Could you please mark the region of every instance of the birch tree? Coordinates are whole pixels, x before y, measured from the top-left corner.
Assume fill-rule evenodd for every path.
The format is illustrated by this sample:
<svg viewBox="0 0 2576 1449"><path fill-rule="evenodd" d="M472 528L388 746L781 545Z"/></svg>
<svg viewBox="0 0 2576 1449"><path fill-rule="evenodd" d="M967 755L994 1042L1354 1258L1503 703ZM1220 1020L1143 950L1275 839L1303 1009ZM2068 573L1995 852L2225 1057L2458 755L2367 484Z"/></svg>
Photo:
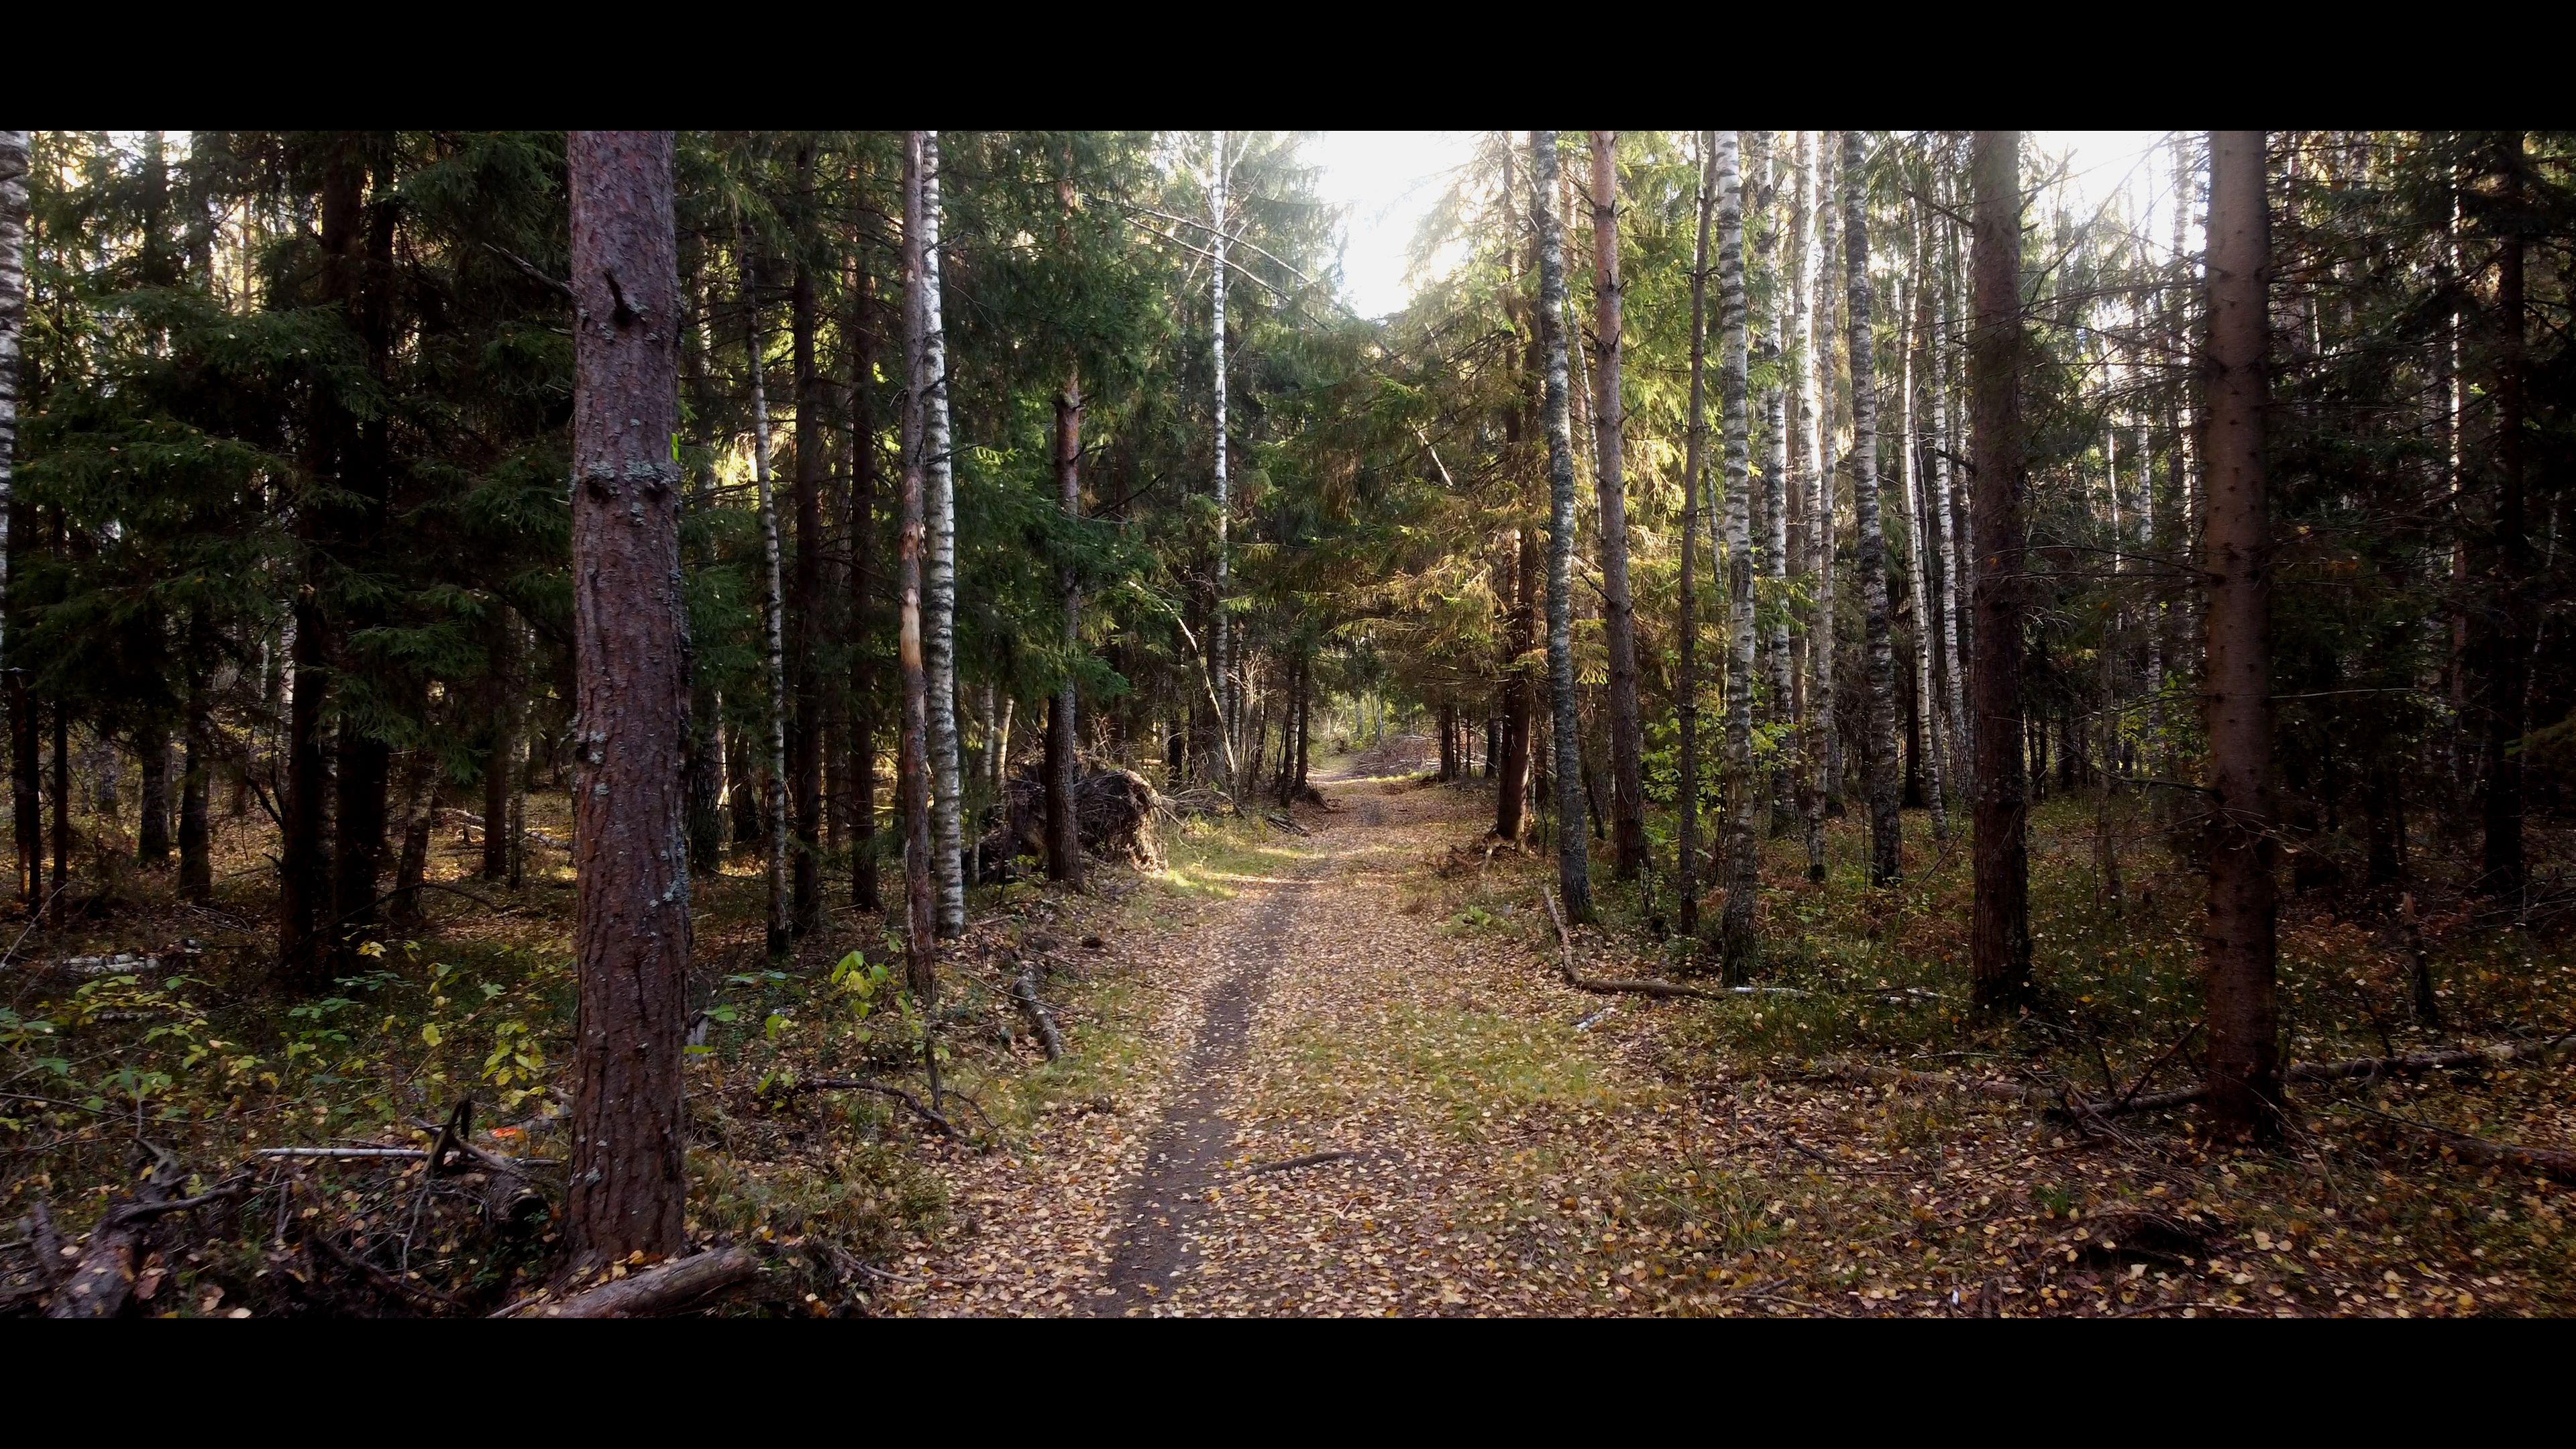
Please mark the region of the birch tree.
<svg viewBox="0 0 2576 1449"><path fill-rule="evenodd" d="M576 853L579 1007L566 1230L575 1262L586 1265L674 1255L685 1247L682 1076L691 903L684 835L685 743L688 737L687 621L679 552L680 471L671 454L677 418L677 330L684 318L676 270L672 132L574 132L568 138L575 346L573 532L578 761Z"/></svg>
<svg viewBox="0 0 2576 1449"><path fill-rule="evenodd" d="M1228 609L1231 502L1228 462L1227 370L1226 359L1227 278L1225 217L1227 182L1226 132L1214 132L1210 192L1210 245L1212 304L1211 355L1213 382L1213 482L1216 523L1211 639L1211 666L1217 689L1216 728L1225 745L1228 792L1239 793L1246 783L1236 778L1233 763L1240 754L1235 742L1235 720L1238 708Z"/></svg>
<svg viewBox="0 0 2576 1449"><path fill-rule="evenodd" d="M1914 361L1922 320L1928 316L1928 289L1924 286L1925 230L1918 216L1914 228L1913 306L1908 307L1904 283L1900 281L1897 308L1906 332L1900 348L1900 477L1908 527L1911 594L1915 616L1914 647L1916 712L1921 719L1923 734L1921 754L1925 769L1927 798L1935 839L1946 841L1948 832L1940 708L1933 690L1933 608L1926 511L1921 506L1915 408L1916 378Z"/></svg>
<svg viewBox="0 0 2576 1449"><path fill-rule="evenodd" d="M912 132L920 156L916 165L920 240L917 277L922 371L914 382L920 397L925 518L924 641L930 757L933 773L933 865L937 887L937 933L942 940L962 934L965 924L962 797L955 644L956 525L948 375L943 316L939 140L937 131Z"/></svg>
<svg viewBox="0 0 2576 1449"><path fill-rule="evenodd" d="M1950 412L1952 361L1957 322L1953 225L1945 215L1939 222L1942 241L1926 279L1937 273L1931 337L1931 378L1927 389L1931 439L1930 482L1931 552L1939 572L1937 592L1952 778L1964 782L1972 752L1973 733L1965 698L1966 669L1962 635L1960 598L1966 577L1964 541L1954 527L1952 464L1957 448Z"/></svg>
<svg viewBox="0 0 2576 1449"><path fill-rule="evenodd" d="M1736 132L1720 132L1716 156L1719 229L1718 258L1722 418L1725 479L1725 562L1729 608L1729 661L1726 679L1727 796L1727 898L1721 921L1721 962L1730 982L1748 975L1755 957L1753 910L1759 874L1753 812L1760 785L1753 774L1752 737L1755 649L1748 396L1748 316L1744 270L1743 213Z"/></svg>
<svg viewBox="0 0 2576 1449"><path fill-rule="evenodd" d="M1830 364L1823 351L1816 316L1822 257L1818 231L1822 201L1816 181L1818 132L1798 133L1791 245L1796 257L1792 308L1799 474L1792 484L1803 529L1798 544L1799 570L1812 594L1804 632L1795 642L1798 670L1796 787L1811 882L1825 879L1822 775L1830 717L1831 674L1818 672L1817 633L1831 634L1830 598L1822 593L1821 559L1829 550L1831 489L1826 485L1825 432L1821 381Z"/></svg>
<svg viewBox="0 0 2576 1449"><path fill-rule="evenodd" d="M1867 703L1863 765L1870 820L1872 884L1892 886L1901 874L1901 827L1888 578L1877 474L1877 399L1864 144L1859 130L1846 130L1842 136L1842 196L1846 266L1848 346L1853 403L1854 439L1851 453L1866 658Z"/></svg>
<svg viewBox="0 0 2576 1449"><path fill-rule="evenodd" d="M904 171L905 384L901 425L902 461L898 567L898 660L902 678L902 711L898 757L898 796L904 839L906 983L926 1015L937 995L929 737L931 713L925 643L924 584L928 518L926 411L934 311L929 213L936 209L935 194L927 174L931 161L925 132L907 132ZM935 1077L935 1050L926 1053Z"/></svg>
<svg viewBox="0 0 2576 1449"><path fill-rule="evenodd" d="M1538 242L1540 286L1539 327L1546 365L1543 413L1548 434L1551 511L1548 575L1548 654L1552 710L1554 808L1557 822L1559 884L1570 920L1590 922L1593 912L1585 839L1579 728L1572 650L1572 566L1575 525L1575 479L1569 403L1567 312L1563 230L1553 203L1558 183L1557 133L1532 131L1532 219Z"/></svg>
<svg viewBox="0 0 2576 1449"><path fill-rule="evenodd" d="M23 507L16 491L14 464L18 416L21 345L26 305L25 245L28 210L29 132L0 130L0 673L6 673L12 733L13 814L19 894L32 919L42 899L39 798L35 784L36 740L32 701L22 671L14 667L15 640L6 633L12 548L25 546L19 515Z"/></svg>
<svg viewBox="0 0 2576 1449"><path fill-rule="evenodd" d="M1764 375L1768 380L1764 406L1766 450L1762 492L1761 573L1775 602L1770 625L1762 640L1770 685L1766 716L1776 740L1775 762L1769 774L1766 804L1771 813L1770 834L1785 831L1792 807L1786 742L1793 727L1794 664L1785 596L1788 564L1791 467L1790 387L1785 370L1790 364L1794 289L1783 272L1781 249L1790 229L1776 207L1779 178L1794 162L1795 133L1756 133L1764 136L1767 165L1763 193L1760 267L1771 288L1772 309L1763 347Z"/></svg>
<svg viewBox="0 0 2576 1449"><path fill-rule="evenodd" d="M1596 340L1599 356L1593 414L1598 459L1596 469L1603 625L1609 660L1609 718L1613 795L1611 808L1615 874L1622 879L1635 879L1644 869L1642 732L1624 481L1623 303L1618 250L1616 132L1594 131L1590 136L1592 208L1595 246Z"/></svg>
<svg viewBox="0 0 2576 1449"><path fill-rule="evenodd" d="M815 357L819 316L813 258L815 224L813 143L802 139L794 156L796 190L791 214L791 358L795 396L795 469L792 480L796 541L790 661L793 696L789 786L795 841L791 859L791 931L798 936L810 932L819 920L822 808L823 698L817 661L823 627L823 485L828 466L825 439L825 382Z"/></svg>

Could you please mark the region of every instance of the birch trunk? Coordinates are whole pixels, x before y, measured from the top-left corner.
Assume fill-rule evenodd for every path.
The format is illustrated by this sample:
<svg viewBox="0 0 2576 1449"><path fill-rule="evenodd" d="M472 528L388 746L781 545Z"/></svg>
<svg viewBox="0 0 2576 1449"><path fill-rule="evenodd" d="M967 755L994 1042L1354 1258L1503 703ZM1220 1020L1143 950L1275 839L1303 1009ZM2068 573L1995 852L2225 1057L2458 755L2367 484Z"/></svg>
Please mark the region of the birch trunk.
<svg viewBox="0 0 2576 1449"><path fill-rule="evenodd" d="M898 653L902 679L902 713L898 759L898 797L902 821L907 931L905 937L907 986L926 1015L937 995L929 746L930 704L924 633L924 584L927 520L927 476L925 403L932 310L929 270L935 197L927 173L932 165L926 132L907 132L904 179L905 366L898 583L899 606ZM925 1055L936 1081L936 1051Z"/></svg>
<svg viewBox="0 0 2576 1449"><path fill-rule="evenodd" d="M1227 792L1240 794L1245 784L1235 776L1235 721L1238 710L1227 600L1229 581L1230 480L1228 475L1226 325L1227 279L1225 215L1227 182L1226 132L1214 132L1210 198L1210 251L1212 262L1213 487L1216 507L1216 529L1210 661L1218 692L1216 729L1227 745Z"/></svg>
<svg viewBox="0 0 2576 1449"><path fill-rule="evenodd" d="M795 513L795 548L789 660L793 707L789 744L794 845L791 860L791 932L803 936L818 924L820 905L823 703L817 660L823 624L822 570L824 557L822 493L826 471L824 380L815 359L819 321L814 270L809 257L814 221L812 148L808 141L797 148L795 170L798 183L793 232L796 254L791 284L791 326L796 415L794 430L796 458L792 482Z"/></svg>
<svg viewBox="0 0 2576 1449"><path fill-rule="evenodd" d="M1974 418L1976 657L1973 664L1975 775L1974 897L1971 934L1973 996L1979 1009L1991 1012L2015 1009L2033 994L2028 916L2026 743L2022 703L2024 508L2026 489L2019 388L2022 353L2020 299L2021 192L2018 131L1979 131L1973 144L1975 307L1969 379Z"/></svg>
<svg viewBox="0 0 2576 1449"><path fill-rule="evenodd" d="M1831 492L1823 483L1826 467L1820 382L1829 364L1822 351L1816 317L1822 258L1818 230L1822 200L1816 182L1818 132L1799 132L1791 244L1796 256L1792 319L1799 451L1798 474L1793 482L1802 529L1797 542L1799 570L1811 597L1795 647L1798 670L1796 791L1811 882L1825 879L1822 777L1826 731L1830 726L1830 678L1818 672L1818 633L1830 634L1829 596L1824 593L1819 563L1825 551L1818 541L1830 537L1830 518L1819 509Z"/></svg>
<svg viewBox="0 0 2576 1449"><path fill-rule="evenodd" d="M1851 455L1864 626L1867 697L1863 767L1870 822L1872 884L1891 887L1901 875L1900 785L1894 707L1894 680L1887 567L1879 497L1873 299L1869 267L1865 153L1860 131L1842 132L1842 196L1846 266L1848 346L1854 428Z"/></svg>
<svg viewBox="0 0 2576 1449"><path fill-rule="evenodd" d="M1759 785L1753 773L1752 734L1755 648L1748 395L1749 336L1744 266L1743 212L1736 132L1719 132L1716 187L1720 226L1718 265L1724 478L1725 567L1729 602L1729 664L1726 678L1727 744L1727 897L1721 921L1721 962L1726 977L1734 982L1748 975L1755 958L1754 911L1758 861L1754 816Z"/></svg>
<svg viewBox="0 0 2576 1449"><path fill-rule="evenodd" d="M1604 630L1608 653L1614 871L1618 879L1636 879L1646 866L1642 789L1642 727L1624 490L1623 301L1618 250L1616 132L1594 131L1590 137L1592 206L1595 249L1596 327L1599 363L1595 379L1594 421L1598 459L1596 471Z"/></svg>
<svg viewBox="0 0 2576 1449"><path fill-rule="evenodd" d="M1554 808L1557 828L1559 885L1570 919L1588 923L1594 916L1583 827L1584 803L1571 636L1575 490L1573 445L1569 414L1567 306L1562 227L1553 204L1558 180L1557 135L1552 131L1532 131L1532 218L1538 241L1540 282L1539 327L1546 364L1543 414L1549 442L1551 529L1548 569L1548 654L1552 704Z"/></svg>
<svg viewBox="0 0 2576 1449"><path fill-rule="evenodd" d="M8 627L15 621L9 600L10 569L18 549L25 546L26 509L15 490L14 453L18 419L22 340L26 309L25 241L29 207L30 134L22 131L0 131L0 673L6 676L12 735L12 788L18 893L32 920L42 898L41 809L37 783L38 744L33 715L35 705L23 671L10 666L15 640Z"/></svg>
<svg viewBox="0 0 2576 1449"><path fill-rule="evenodd" d="M937 890L937 935L944 940L961 934L965 925L962 796L955 665L955 517L948 373L944 337L938 131L923 131L917 135L920 249L918 274L921 371L918 378L927 555L924 570L924 660L934 801L932 854Z"/></svg>
<svg viewBox="0 0 2576 1449"><path fill-rule="evenodd" d="M1907 329L1901 348L1901 473L1908 531L1915 627L1915 664L1917 711L1923 721L1925 781L1935 840L1947 841L1948 829L1941 715L1933 689L1934 617L1932 578L1937 565L1931 562L1927 511L1921 506L1915 407L1916 377L1914 367L1916 340L1929 316L1928 291L1924 286L1925 229L1918 215L1915 226L1913 306L1908 308L1901 284L1897 309Z"/></svg>
<svg viewBox="0 0 2576 1449"><path fill-rule="evenodd" d="M684 839L684 752L688 735L687 622L679 555L680 473L670 457L676 419L679 303L673 211L672 132L574 132L568 140L576 363L572 508L577 676L577 953L580 985L567 1234L576 1264L671 1256L685 1248L682 1071L690 939L690 886Z"/></svg>
<svg viewBox="0 0 2576 1449"><path fill-rule="evenodd" d="M2210 806L2206 827L2209 895L2203 957L2210 1042L2204 1107L2214 1134L2223 1139L2270 1138L2282 1130L2275 987L2274 798L2271 782L2272 735L2267 488L2263 456L2268 334L2265 276L2269 260L2263 131L2212 132L2208 289L2210 374L2204 570L2208 578L2206 709Z"/></svg>
<svg viewBox="0 0 2576 1449"><path fill-rule="evenodd" d="M1836 386L1836 355L1839 339L1834 308L1839 235L1834 133L1825 132L1818 141L1818 287L1813 303L1816 316L1818 386L1820 399L1820 448L1814 475L1817 491L1810 541L1816 552L1815 570L1818 626L1810 632L1817 692L1814 700L1820 752L1819 766L1820 806L1825 817L1840 817L1844 812L1843 745L1838 718L1838 469L1835 456L1845 402ZM1814 836L1814 870L1821 870L1822 826Z"/></svg>
<svg viewBox="0 0 2576 1449"><path fill-rule="evenodd" d="M1794 133L1786 133L1790 145L1782 146L1783 133L1767 133L1770 156L1764 191L1761 267L1772 282L1773 309L1763 351L1764 375L1771 380L1765 394L1765 452L1761 569L1775 603L1772 624L1762 640L1771 684L1766 714L1779 740L1767 792L1771 835L1784 831L1791 816L1791 787L1786 742L1793 727L1794 666L1785 598L1789 551L1790 450L1792 433L1788 406L1791 391L1785 369L1790 363L1794 288L1783 274L1781 246L1788 229L1777 212L1773 196L1781 173L1794 165Z"/></svg>
<svg viewBox="0 0 2576 1449"><path fill-rule="evenodd" d="M1951 222L1942 220L1943 245L1935 266L1938 272L1937 312L1932 328L1932 376L1928 391L1933 444L1930 506L1934 557L1940 569L1937 593L1943 655L1945 695L1953 777L1964 786L1973 749L1974 729L1965 701L1966 666L1959 594L1967 575L1963 531L1954 527L1952 465L1957 446L1949 406L1957 317Z"/></svg>
<svg viewBox="0 0 2576 1449"><path fill-rule="evenodd" d="M1702 132L1698 139L1703 163L1697 205L1697 227L1691 283L1690 378L1678 588L1676 708L1679 741L1676 874L1680 933L1688 941L1697 938L1697 828L1700 785L1698 772L1695 559L1707 439L1705 408L1706 295L1710 223L1720 184L1733 182L1735 132Z"/></svg>

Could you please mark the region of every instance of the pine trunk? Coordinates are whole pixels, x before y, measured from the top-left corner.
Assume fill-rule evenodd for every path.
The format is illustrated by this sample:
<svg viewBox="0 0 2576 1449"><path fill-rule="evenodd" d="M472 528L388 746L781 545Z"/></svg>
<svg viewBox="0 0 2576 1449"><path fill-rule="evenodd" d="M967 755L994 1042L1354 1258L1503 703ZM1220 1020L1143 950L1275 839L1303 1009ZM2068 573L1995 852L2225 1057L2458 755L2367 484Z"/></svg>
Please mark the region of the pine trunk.
<svg viewBox="0 0 2576 1449"><path fill-rule="evenodd" d="M1706 293L1711 218L1722 185L1730 192L1726 205L1734 207L1736 132L1702 132L1698 140L1703 163L1698 196L1695 250L1691 281L1690 382L1680 544L1675 695L1679 743L1676 847L1679 931L1685 939L1697 939L1697 877L1699 785L1697 729L1697 705L1695 557L1705 465L1707 430L1705 411ZM1730 210L1729 223L1740 230L1740 216ZM1740 502L1740 490L1729 493L1730 508ZM1728 680L1728 697L1735 692L1736 681ZM1712 560L1724 568L1726 558Z"/></svg>
<svg viewBox="0 0 2576 1449"><path fill-rule="evenodd" d="M1050 701L1045 754L1045 807L1049 877L1078 890L1084 885L1084 870L1075 797L1079 771L1078 750L1079 691L1071 663L1080 656L1082 600L1080 575L1069 546L1057 570L1067 671ZM1059 508L1069 525L1083 515L1080 471L1084 402L1078 363L1068 361L1064 382L1055 400L1054 464ZM1069 149L1065 157L1066 174L1059 178L1059 208L1064 218L1071 217L1075 206ZM1059 221L1058 247L1070 251L1067 222Z"/></svg>
<svg viewBox="0 0 2576 1449"><path fill-rule="evenodd" d="M1583 827L1584 805L1572 639L1572 566L1575 528L1575 481L1569 405L1567 310L1563 232L1554 204L1558 180L1557 135L1552 131L1530 132L1532 155L1532 217L1538 240L1540 285L1539 328L1546 364L1543 418L1548 433L1551 516L1548 573L1548 658L1552 709L1554 806L1557 819L1559 884L1570 919L1588 923L1594 916Z"/></svg>
<svg viewBox="0 0 2576 1449"><path fill-rule="evenodd" d="M1594 131L1590 137L1592 209L1595 249L1596 328L1599 366L1595 375L1594 423L1598 460L1596 470L1604 632L1609 660L1609 704L1614 872L1619 879L1637 879L1646 865L1642 788L1642 727L1624 487L1623 303L1618 251L1616 132Z"/></svg>
<svg viewBox="0 0 2576 1449"><path fill-rule="evenodd" d="M821 493L827 468L824 381L816 360L816 336L819 324L814 270L810 260L814 214L811 142L799 146L795 160L798 188L794 214L796 251L791 287L791 323L796 415L794 434L796 460L792 486L795 511L794 591L784 615L788 622L793 709L789 743L793 806L791 931L806 935L818 923L820 900L823 704L817 659L823 623L822 568L825 550Z"/></svg>
<svg viewBox="0 0 2576 1449"><path fill-rule="evenodd" d="M2211 185L2208 233L2209 395L2205 456L2207 613L2205 712L2209 754L2206 858L2209 884L2204 960L2209 1047L2204 1108L2215 1135L2229 1139L2270 1138L2282 1127L2275 984L2274 797L2271 782L2272 736L2267 487L2264 460L2268 318L2265 280L2269 262L2264 132L2211 132Z"/></svg>
<svg viewBox="0 0 2576 1449"><path fill-rule="evenodd" d="M1976 658L1971 668L1976 724L1974 895L1971 934L1972 980L1975 1004L1987 1012L2013 1009L2032 997L2026 841L2028 807L2022 706L2025 470L2019 390L2022 359L2020 280L2021 200L2018 131L1979 131L1973 141L1975 327L1969 361L1974 434Z"/></svg>
<svg viewBox="0 0 2576 1449"><path fill-rule="evenodd" d="M577 955L580 986L567 1235L574 1262L588 1265L671 1256L685 1250L682 1079L690 924L689 877L683 843L685 741L688 736L687 621L678 550L681 479L670 454L677 417L677 291L671 132L574 132L569 139L576 380L572 506L576 680Z"/></svg>
<svg viewBox="0 0 2576 1449"><path fill-rule="evenodd" d="M792 932L788 868L787 680L784 653L782 550L771 463L771 429L765 383L765 338L760 320L759 284L752 236L747 231L742 239L745 257L742 285L754 422L753 455L758 522L763 546L762 605L764 632L766 766L761 805L767 838L766 872L769 886L765 946L770 958L788 953Z"/></svg>

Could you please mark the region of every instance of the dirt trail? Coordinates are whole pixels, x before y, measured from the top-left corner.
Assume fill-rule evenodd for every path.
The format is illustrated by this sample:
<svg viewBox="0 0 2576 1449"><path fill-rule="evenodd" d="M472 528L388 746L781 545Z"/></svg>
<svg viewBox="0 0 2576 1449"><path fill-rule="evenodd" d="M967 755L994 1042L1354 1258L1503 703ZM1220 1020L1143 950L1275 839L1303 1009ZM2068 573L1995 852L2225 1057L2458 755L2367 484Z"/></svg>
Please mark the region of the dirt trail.
<svg viewBox="0 0 2576 1449"><path fill-rule="evenodd" d="M1180 927L1131 932L1122 946L1138 984L1165 993L1146 1013L1143 1037L1171 1044L1159 1060L1141 1063L1114 1105L1043 1120L1024 1153L948 1163L952 1195L974 1231L948 1251L919 1253L882 1306L891 1312L1145 1315L1578 1313L1639 1311L1618 1264L1592 1261L1584 1227L1610 1195L1591 1180L1684 1149L1661 1091L1584 1018L1599 1006L1564 992L1508 933L1445 915L1431 872L1451 843L1472 836L1488 804L1481 792L1319 777L1335 810L1299 812L1310 838L1276 836L1256 853L1262 865L1220 875L1234 894Z"/></svg>

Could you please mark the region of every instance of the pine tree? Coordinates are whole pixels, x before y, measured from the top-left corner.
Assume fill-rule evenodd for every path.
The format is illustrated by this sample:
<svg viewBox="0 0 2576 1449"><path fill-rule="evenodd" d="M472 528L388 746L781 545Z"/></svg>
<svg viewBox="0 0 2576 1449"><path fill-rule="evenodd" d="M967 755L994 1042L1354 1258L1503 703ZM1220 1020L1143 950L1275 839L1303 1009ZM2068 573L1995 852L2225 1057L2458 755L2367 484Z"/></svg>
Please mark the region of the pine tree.
<svg viewBox="0 0 2576 1449"><path fill-rule="evenodd" d="M1646 866L1643 818L1642 722L1626 517L1622 291L1620 279L1616 132L1594 131L1590 136L1592 209L1595 249L1596 330L1599 364L1594 379L1593 421L1598 458L1596 472L1603 622L1609 658L1609 729L1612 764L1612 824L1616 876L1633 880Z"/></svg>
<svg viewBox="0 0 2576 1449"><path fill-rule="evenodd" d="M2026 840L2027 814L2022 696L2025 468L2020 398L2023 351L2020 284L2021 196L2018 132L1980 131L1973 139L1975 330L1970 339L1969 382L1973 410L1976 654L1971 673L1975 717L1975 890L1971 936L1972 976L1976 1005L1989 1012L2017 1007L2032 995Z"/></svg>

